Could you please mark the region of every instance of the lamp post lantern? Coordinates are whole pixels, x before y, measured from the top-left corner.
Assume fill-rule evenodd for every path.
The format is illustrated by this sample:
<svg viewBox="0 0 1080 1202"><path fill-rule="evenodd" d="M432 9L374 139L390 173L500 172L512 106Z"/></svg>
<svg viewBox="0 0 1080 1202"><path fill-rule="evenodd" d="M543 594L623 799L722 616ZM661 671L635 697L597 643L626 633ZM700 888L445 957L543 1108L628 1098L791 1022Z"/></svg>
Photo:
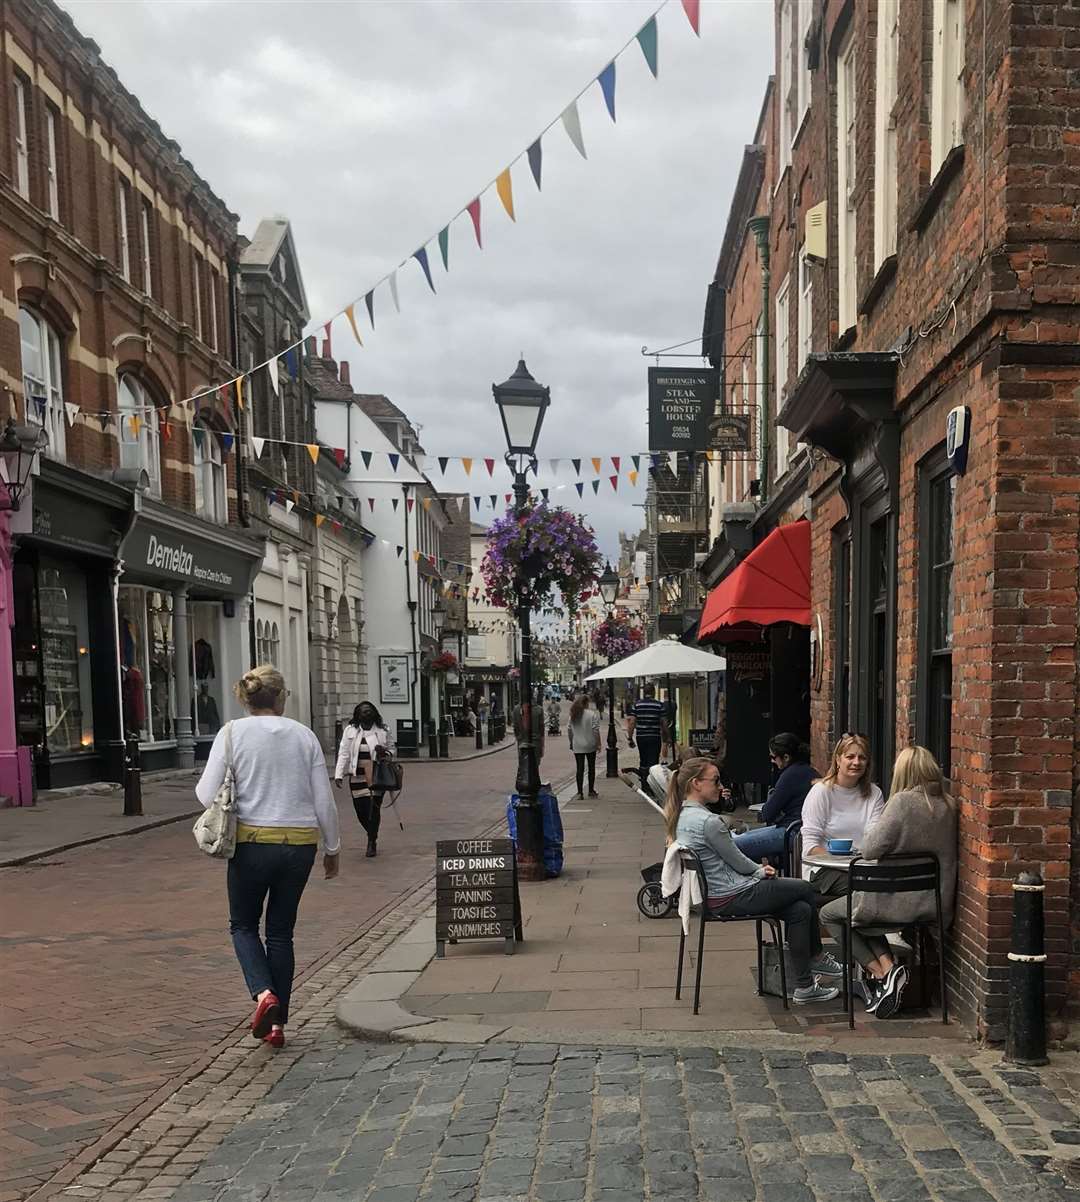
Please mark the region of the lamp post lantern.
<svg viewBox="0 0 1080 1202"><path fill-rule="evenodd" d="M517 592L516 617L520 632L520 715L516 788L518 799L516 807L517 831L516 856L520 880L544 881L542 814L539 802L540 781L534 733L531 628L530 608L523 589L519 586ZM527 471L537 467L536 446L546 410L550 402L550 390L531 376L522 357L510 378L501 384L492 386L493 397L499 409L507 444L506 462L513 475L514 513L519 517L525 512L528 502Z"/></svg>
<svg viewBox="0 0 1080 1202"><path fill-rule="evenodd" d="M3 460L5 495L0 501L0 509L18 511L34 470L38 453L48 445L48 437L44 429L29 425L17 425L13 418L9 418L0 438L0 456Z"/></svg>
<svg viewBox="0 0 1080 1202"><path fill-rule="evenodd" d="M608 678L608 705L609 717L607 737L607 755L606 778L614 778L619 776L618 755L618 745L614 713L614 679ZM609 619L614 611L614 605L618 595L619 581L618 574L607 564L604 572L597 581L601 597L608 609Z"/></svg>

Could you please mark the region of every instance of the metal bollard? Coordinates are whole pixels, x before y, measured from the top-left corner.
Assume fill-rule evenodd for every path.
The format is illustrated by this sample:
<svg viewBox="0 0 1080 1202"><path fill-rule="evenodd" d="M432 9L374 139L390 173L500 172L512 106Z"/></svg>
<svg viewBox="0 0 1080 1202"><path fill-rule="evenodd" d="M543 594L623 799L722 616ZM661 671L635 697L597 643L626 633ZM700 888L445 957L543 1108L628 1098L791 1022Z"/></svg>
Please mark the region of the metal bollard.
<svg viewBox="0 0 1080 1202"><path fill-rule="evenodd" d="M141 775L139 739L137 734L129 734L125 741L124 764L124 816L142 816Z"/></svg>
<svg viewBox="0 0 1080 1202"><path fill-rule="evenodd" d="M1039 873L1020 873L1013 887L1012 949L1008 954L1010 972L1008 1026L1005 1059L1012 1063L1035 1066L1047 1064L1046 1045L1045 994L1044 894L1045 886Z"/></svg>
<svg viewBox="0 0 1080 1202"><path fill-rule="evenodd" d="M440 758L449 758L449 733L447 723L447 719L444 717L441 724L438 739L438 750Z"/></svg>

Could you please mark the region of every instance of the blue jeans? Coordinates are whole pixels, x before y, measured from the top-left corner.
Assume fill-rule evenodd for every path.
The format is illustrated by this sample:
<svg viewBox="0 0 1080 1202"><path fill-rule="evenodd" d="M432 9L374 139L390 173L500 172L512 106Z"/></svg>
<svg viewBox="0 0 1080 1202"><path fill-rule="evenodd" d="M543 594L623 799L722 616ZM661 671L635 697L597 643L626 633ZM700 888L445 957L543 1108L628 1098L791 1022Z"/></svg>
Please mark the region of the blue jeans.
<svg viewBox="0 0 1080 1202"><path fill-rule="evenodd" d="M239 843L228 865L227 882L231 933L236 955L252 999L268 988L279 999L281 1025L287 1021L294 973L293 935L299 904L316 856L317 845ZM264 902L266 906L265 947L259 934Z"/></svg>
<svg viewBox="0 0 1080 1202"><path fill-rule="evenodd" d="M735 844L744 855L758 863L765 857L783 857L785 841L785 827L765 826L748 831L734 837Z"/></svg>

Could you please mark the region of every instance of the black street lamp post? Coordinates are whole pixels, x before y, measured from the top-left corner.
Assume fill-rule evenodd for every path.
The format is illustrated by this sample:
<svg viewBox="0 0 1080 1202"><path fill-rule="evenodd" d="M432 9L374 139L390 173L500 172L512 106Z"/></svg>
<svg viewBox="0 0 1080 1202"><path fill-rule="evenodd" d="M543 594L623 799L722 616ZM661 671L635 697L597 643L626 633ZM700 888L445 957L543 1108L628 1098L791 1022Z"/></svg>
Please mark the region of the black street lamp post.
<svg viewBox="0 0 1080 1202"><path fill-rule="evenodd" d="M606 778L615 778L619 776L618 747L614 708L614 678L608 677L608 705L609 717L607 737L607 755ZM609 619L614 612L613 608L618 595L619 579L618 574L607 564L604 572L597 581L601 597L608 609Z"/></svg>
<svg viewBox="0 0 1080 1202"><path fill-rule="evenodd" d="M519 879L535 881L544 881L542 813L539 802L540 780L534 734L530 605L519 577L516 612L521 640L518 761L516 784L517 839L516 854ZM550 390L532 378L522 358L512 376L502 384L492 386L493 396L499 408L508 447L505 461L513 474L514 513L519 516L525 512L528 502L527 471L537 469L536 446L545 412L550 402ZM518 571L528 573L528 565L522 564Z"/></svg>

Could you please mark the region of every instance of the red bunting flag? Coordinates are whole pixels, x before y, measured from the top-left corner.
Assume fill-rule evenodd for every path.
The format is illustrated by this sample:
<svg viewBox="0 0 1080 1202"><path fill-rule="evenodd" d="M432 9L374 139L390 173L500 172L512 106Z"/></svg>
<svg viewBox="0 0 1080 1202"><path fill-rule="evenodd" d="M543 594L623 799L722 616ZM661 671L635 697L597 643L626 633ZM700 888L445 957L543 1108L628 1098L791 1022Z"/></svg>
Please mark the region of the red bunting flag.
<svg viewBox="0 0 1080 1202"><path fill-rule="evenodd" d="M344 469L346 454L345 448L334 448L333 452L337 465L340 470Z"/></svg>
<svg viewBox="0 0 1080 1202"><path fill-rule="evenodd" d="M370 510L373 511L375 504L375 499L371 497L367 498Z"/></svg>
<svg viewBox="0 0 1080 1202"><path fill-rule="evenodd" d="M414 505L414 499L410 497L406 499L407 512L411 512Z"/></svg>
<svg viewBox="0 0 1080 1202"><path fill-rule="evenodd" d="M478 197L471 202L466 207L473 224L478 247L482 249L481 227L480 220L480 198Z"/></svg>
<svg viewBox="0 0 1080 1202"><path fill-rule="evenodd" d="M512 498L512 493L505 493L505 501L508 505Z"/></svg>
<svg viewBox="0 0 1080 1202"><path fill-rule="evenodd" d="M682 5L691 26L696 35L700 37L700 0L682 0Z"/></svg>
<svg viewBox="0 0 1080 1202"><path fill-rule="evenodd" d="M485 458L484 462L490 476L492 476L495 463L494 458Z"/></svg>
<svg viewBox="0 0 1080 1202"><path fill-rule="evenodd" d="M609 479L614 491L617 491L618 485L618 481L619 477L616 475L612 475Z"/></svg>
<svg viewBox="0 0 1080 1202"><path fill-rule="evenodd" d="M620 470L621 456L612 456L611 461L617 474Z"/></svg>

